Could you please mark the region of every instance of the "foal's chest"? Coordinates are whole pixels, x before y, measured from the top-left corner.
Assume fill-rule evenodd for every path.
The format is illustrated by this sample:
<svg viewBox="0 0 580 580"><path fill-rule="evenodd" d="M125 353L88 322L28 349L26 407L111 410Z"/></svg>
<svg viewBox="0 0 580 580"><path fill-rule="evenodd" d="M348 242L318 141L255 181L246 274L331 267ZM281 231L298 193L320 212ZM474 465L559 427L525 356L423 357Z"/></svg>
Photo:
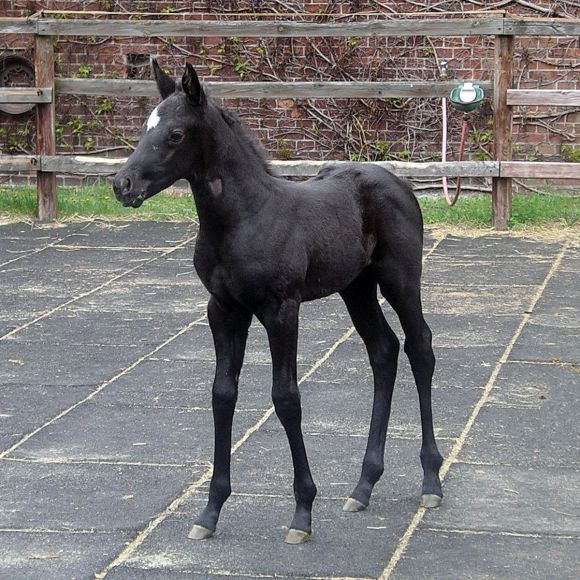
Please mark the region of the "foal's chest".
<svg viewBox="0 0 580 580"><path fill-rule="evenodd" d="M266 296L266 288L270 291L279 285L276 281L277 273L273 267L264 262L263 257L258 255L249 256L247 252L238 250L220 251L208 244L201 242L196 247L194 258L194 264L201 281L210 293L220 299L227 301L234 300L251 308L254 304L263 302Z"/></svg>

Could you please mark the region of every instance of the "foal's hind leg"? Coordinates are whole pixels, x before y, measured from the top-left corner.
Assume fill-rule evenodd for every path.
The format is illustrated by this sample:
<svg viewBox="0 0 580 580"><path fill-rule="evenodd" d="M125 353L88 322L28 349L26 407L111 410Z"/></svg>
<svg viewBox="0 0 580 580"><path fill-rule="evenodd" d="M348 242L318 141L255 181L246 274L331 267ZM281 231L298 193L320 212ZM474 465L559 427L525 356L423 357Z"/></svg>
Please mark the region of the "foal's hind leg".
<svg viewBox="0 0 580 580"><path fill-rule="evenodd" d="M360 511L368 506L372 489L384 471L384 450L394 384L396 376L399 341L385 319L377 299L377 283L371 272L367 271L358 278L346 289L341 293L356 329L365 343L374 377L374 398L368 440L359 482L343 507L344 511Z"/></svg>
<svg viewBox="0 0 580 580"><path fill-rule="evenodd" d="M237 397L239 375L243 360L248 330L253 314L238 306L234 307L222 304L212 297L208 305L208 317L214 340L216 355L216 368L212 394L212 401L215 437L214 442L214 467L209 492L208 504L192 528L189 535L190 539L205 539L213 535L223 505L231 493L230 475L232 423Z"/></svg>
<svg viewBox="0 0 580 580"><path fill-rule="evenodd" d="M302 415L300 397L297 381L297 347L299 302L294 300L285 300L279 304L266 307L258 316L267 331L272 358L273 372L272 397L276 413L284 428L289 442L294 467L294 494L296 502L295 513L285 540L288 544L299 544L309 540L311 533L311 510L317 490L312 478L305 449L301 427Z"/></svg>
<svg viewBox="0 0 580 580"><path fill-rule="evenodd" d="M420 256L414 262L405 264L400 257L390 265L383 263L382 268L377 270L381 291L399 317L405 336L404 350L409 359L418 392L422 430L422 444L420 456L424 474L421 503L425 507L439 507L443 496L439 475L439 471L443 461L436 444L433 427L431 393L432 381L435 365L435 359L432 347L432 333L423 316L420 289Z"/></svg>

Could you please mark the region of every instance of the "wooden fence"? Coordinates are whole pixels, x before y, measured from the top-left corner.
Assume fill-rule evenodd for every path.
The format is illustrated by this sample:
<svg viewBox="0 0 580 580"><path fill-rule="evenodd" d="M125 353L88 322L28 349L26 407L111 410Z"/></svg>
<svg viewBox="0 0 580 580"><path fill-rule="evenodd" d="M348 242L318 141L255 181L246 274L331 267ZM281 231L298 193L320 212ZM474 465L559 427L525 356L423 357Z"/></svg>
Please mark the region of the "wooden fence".
<svg viewBox="0 0 580 580"><path fill-rule="evenodd" d="M492 177L492 224L498 230L506 229L511 213L511 194L512 178L557 178L580 179L580 163L512 162L512 107L530 105L572 106L580 104L580 90L518 90L512 88L513 48L514 36L580 36L580 19L516 18L500 12L452 18L405 15L392 19L327 24L286 21L129 20L67 19L38 16L25 19L0 18L0 34L34 34L36 88L0 88L0 103L35 103L37 112L37 155L0 155L0 171L37 171L38 213L39 220L51 220L56 218L56 173L113 174L125 160L73 155L56 155L55 122L55 99L57 94L128 96L155 96L157 92L153 81L54 78L53 36L123 36L142 37L165 36L196 37L296 37L435 36L440 37L495 36L494 82L480 82L486 93L494 96L494 161L435 162L427 163L397 162L375 162L403 176L429 177L448 176ZM353 98L441 97L447 96L457 82L210 82L206 84L213 96L232 98L319 98L330 97ZM288 176L311 176L318 171L323 162L302 160L273 162L280 174Z"/></svg>

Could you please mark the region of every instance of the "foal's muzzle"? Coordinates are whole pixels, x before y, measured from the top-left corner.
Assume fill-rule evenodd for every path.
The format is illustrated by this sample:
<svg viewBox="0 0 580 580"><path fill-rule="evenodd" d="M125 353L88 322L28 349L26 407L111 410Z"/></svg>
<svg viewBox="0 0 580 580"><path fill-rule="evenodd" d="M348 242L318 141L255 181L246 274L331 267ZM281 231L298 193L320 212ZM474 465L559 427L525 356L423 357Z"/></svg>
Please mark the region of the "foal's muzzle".
<svg viewBox="0 0 580 580"><path fill-rule="evenodd" d="M116 198L126 207L132 207L136 208L142 205L145 198L145 194L136 192L133 190L134 186L133 182L130 177L124 176L119 173L115 177L113 181L113 188Z"/></svg>

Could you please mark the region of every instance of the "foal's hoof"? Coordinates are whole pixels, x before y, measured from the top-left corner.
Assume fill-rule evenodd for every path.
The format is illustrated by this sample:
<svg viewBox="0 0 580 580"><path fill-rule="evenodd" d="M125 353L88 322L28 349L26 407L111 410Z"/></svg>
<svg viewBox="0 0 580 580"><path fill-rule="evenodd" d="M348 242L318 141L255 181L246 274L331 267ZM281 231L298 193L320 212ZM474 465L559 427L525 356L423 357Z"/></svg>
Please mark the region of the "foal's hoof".
<svg viewBox="0 0 580 580"><path fill-rule="evenodd" d="M215 532L203 526L195 524L191 529L188 535L188 538L196 540L203 540L211 537Z"/></svg>
<svg viewBox="0 0 580 580"><path fill-rule="evenodd" d="M357 512L365 510L367 506L361 502L355 499L356 498L349 497L345 503L342 509L346 512Z"/></svg>
<svg viewBox="0 0 580 580"><path fill-rule="evenodd" d="M309 541L311 537L311 533L301 530L290 528L285 538L285 543L295 545L304 543Z"/></svg>
<svg viewBox="0 0 580 580"><path fill-rule="evenodd" d="M442 497L434 494L423 494L421 497L421 504L420 502L421 507L430 508L436 508L440 506L442 502Z"/></svg>

